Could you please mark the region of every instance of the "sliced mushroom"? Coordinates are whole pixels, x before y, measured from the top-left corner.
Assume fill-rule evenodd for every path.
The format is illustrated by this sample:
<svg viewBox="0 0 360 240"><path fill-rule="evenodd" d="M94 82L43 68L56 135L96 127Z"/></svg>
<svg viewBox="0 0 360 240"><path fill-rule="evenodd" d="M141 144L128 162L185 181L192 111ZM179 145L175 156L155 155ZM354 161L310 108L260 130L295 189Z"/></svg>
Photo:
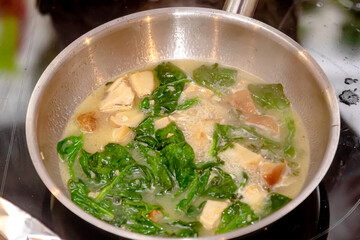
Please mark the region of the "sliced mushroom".
<svg viewBox="0 0 360 240"><path fill-rule="evenodd" d="M245 116L244 121L249 124L251 125L255 125L257 127L262 128L265 130L269 130L274 133L278 134L279 132L279 126L275 120L271 117L266 115L259 115L249 114Z"/></svg>
<svg viewBox="0 0 360 240"><path fill-rule="evenodd" d="M100 103L100 107L99 105L101 111L108 111L120 109L120 110L131 109L133 105L135 97L135 95L131 87L128 85L126 77L122 77L115 81L109 88L106 92L106 96L104 98Z"/></svg>
<svg viewBox="0 0 360 240"><path fill-rule="evenodd" d="M272 186L279 182L280 179L286 168L286 164L284 163L277 163L269 162L265 162L261 164L260 171L263 178L267 183L270 186Z"/></svg>
<svg viewBox="0 0 360 240"><path fill-rule="evenodd" d="M118 112L110 117L109 119L115 126L119 127L124 125L130 127L137 127L141 121L145 119L145 114L138 110L132 109L134 110L122 111Z"/></svg>
<svg viewBox="0 0 360 240"><path fill-rule="evenodd" d="M96 130L97 125L95 115L96 114L95 111L93 111L86 113L82 114L77 117L77 122L79 123L80 127L83 131L90 132L92 132Z"/></svg>
<svg viewBox="0 0 360 240"><path fill-rule="evenodd" d="M248 90L241 90L229 95L228 95L224 101L224 102L229 104L233 107L245 114L258 114L255 104Z"/></svg>

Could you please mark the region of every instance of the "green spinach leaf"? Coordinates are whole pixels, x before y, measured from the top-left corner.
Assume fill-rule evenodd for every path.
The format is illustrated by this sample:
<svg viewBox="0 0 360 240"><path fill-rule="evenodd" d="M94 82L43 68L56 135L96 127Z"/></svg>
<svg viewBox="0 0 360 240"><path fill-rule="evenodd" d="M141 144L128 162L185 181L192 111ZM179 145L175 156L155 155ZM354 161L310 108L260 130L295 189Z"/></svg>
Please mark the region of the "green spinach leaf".
<svg viewBox="0 0 360 240"><path fill-rule="evenodd" d="M161 154L166 160L166 165L171 173L176 179L181 190L184 190L194 178L195 171L193 167L195 155L193 150L190 145L185 142L180 143L173 143L168 145L161 150Z"/></svg>
<svg viewBox="0 0 360 240"><path fill-rule="evenodd" d="M284 206L292 200L292 199L288 197L278 193L273 192L272 194L271 192L270 198L266 205L264 214L265 216L269 215L278 210Z"/></svg>
<svg viewBox="0 0 360 240"><path fill-rule="evenodd" d="M283 91L283 86L280 84L249 84L248 87L253 99L257 105L264 109L272 109L283 110L289 107L290 106L290 102L285 95Z"/></svg>
<svg viewBox="0 0 360 240"><path fill-rule="evenodd" d="M211 180L206 188L206 189L202 194L203 196L207 196L219 199L231 199L235 198L235 193L237 189L237 187L234 181L230 175L221 169L219 168L214 168L212 172L215 175Z"/></svg>
<svg viewBox="0 0 360 240"><path fill-rule="evenodd" d="M139 109L145 112L147 112L150 108L150 99L149 97L145 97L141 102L139 107L141 108Z"/></svg>
<svg viewBox="0 0 360 240"><path fill-rule="evenodd" d="M182 79L184 80L181 80L169 83L170 84L163 85L154 90L152 94L152 99L154 100L154 104L152 112L153 117L154 116L161 116L169 114L170 114L177 109L178 103L179 98L184 88L186 82L188 82L191 80Z"/></svg>
<svg viewBox="0 0 360 240"><path fill-rule="evenodd" d="M74 163L79 153L81 152L83 144L83 135L79 135L81 136L71 136L64 139L57 144L57 151L59 155L62 159L68 163L69 170L71 178L75 176L73 168Z"/></svg>
<svg viewBox="0 0 360 240"><path fill-rule="evenodd" d="M155 148L158 144L158 143L155 137L154 122L154 118L150 116L146 118L145 118L134 130L136 134L135 139L136 141L141 142L148 146L152 148Z"/></svg>
<svg viewBox="0 0 360 240"><path fill-rule="evenodd" d="M177 126L175 122L171 122L170 124L163 128L159 129L155 132L155 137L158 143L158 149L161 149L168 145L172 143L178 143L185 142L185 138L182 132Z"/></svg>
<svg viewBox="0 0 360 240"><path fill-rule="evenodd" d="M156 76L160 83L160 86L164 85L180 80L187 78L186 74L178 67L173 64L170 62L164 62L160 64L154 69Z"/></svg>
<svg viewBox="0 0 360 240"><path fill-rule="evenodd" d="M179 211L184 211L197 196L201 195L201 194L205 189L209 179L210 175L210 170L206 170L202 173L200 173L196 172L195 175L194 179L191 184L186 198L181 200L177 205L176 208Z"/></svg>
<svg viewBox="0 0 360 240"><path fill-rule="evenodd" d="M193 71L193 78L196 83L209 89L213 91L218 94L225 92L227 88L231 86L236 82L237 72L236 70L232 69L219 67L217 63L214 64L210 66L203 65Z"/></svg>
<svg viewBox="0 0 360 240"><path fill-rule="evenodd" d="M191 205L187 208L186 212L186 216L193 218L196 218L202 211L206 203L206 201L202 201L204 202L200 203L198 207L194 206L195 205Z"/></svg>
<svg viewBox="0 0 360 240"><path fill-rule="evenodd" d="M160 206L150 204L145 202L137 201L137 202L126 199L122 199L120 211L118 215L120 217L114 221L116 225L120 226L124 225L128 229L135 232L147 235L163 234L165 233L164 228L149 219L147 216L152 210L161 210Z"/></svg>
<svg viewBox="0 0 360 240"><path fill-rule="evenodd" d="M146 160L152 170L153 175L154 179L154 183L160 186L162 189L160 193L165 193L171 190L174 186L174 182L168 169L166 165L166 160L161 156L160 152L157 151L145 146L138 144L138 147L143 156Z"/></svg>
<svg viewBox="0 0 360 240"><path fill-rule="evenodd" d="M289 156L294 157L295 155L295 149L293 145L293 139L295 135L295 131L296 131L294 120L289 117L286 117L285 120L285 124L287 129L287 133L285 137L284 146L284 153Z"/></svg>
<svg viewBox="0 0 360 240"><path fill-rule="evenodd" d="M95 199L99 201L106 196L112 197L116 197L127 198L131 200L141 200L142 198L141 192L150 189L153 177L149 169L145 166L137 164L128 165L120 172L118 174L111 183L104 187Z"/></svg>
<svg viewBox="0 0 360 240"><path fill-rule="evenodd" d="M185 99L184 103L183 103L180 105L178 105L177 110L185 110L190 108L202 100L199 98L191 98L186 100Z"/></svg>
<svg viewBox="0 0 360 240"><path fill-rule="evenodd" d="M179 238L190 237L198 237L198 232L202 225L201 223L197 221L191 222L186 222L179 220L172 223L171 222L171 227L176 229L178 231L170 235L172 236L179 237Z"/></svg>
<svg viewBox="0 0 360 240"><path fill-rule="evenodd" d="M71 200L77 205L85 211L94 216L102 220L108 221L114 218L114 215L112 211L112 207L105 202L100 202L100 203L96 201L92 198L88 196L89 191L86 186L85 183L80 180L76 182L71 179L70 179L68 183L68 187L70 192Z"/></svg>
<svg viewBox="0 0 360 240"><path fill-rule="evenodd" d="M259 218L253 211L249 205L245 203L238 201L228 207L224 210L221 217L220 224L215 233L217 234L229 232L238 228L244 227L249 225L258 220Z"/></svg>
<svg viewBox="0 0 360 240"><path fill-rule="evenodd" d="M214 156L230 147L232 147L232 143L235 142L239 143L252 150L256 152L260 151L260 149L266 149L270 151L278 154L283 155L283 150L280 143L272 140L258 133L253 127L245 126L236 126L216 124L213 136L213 145L210 153Z"/></svg>
<svg viewBox="0 0 360 240"><path fill-rule="evenodd" d="M104 151L95 153L90 157L88 161L89 165L89 169L95 174L96 180L102 182L100 183L105 184L112 180L115 176L115 170L121 170L125 167L131 164L135 163L135 161L130 154L126 149L126 148L118 144L113 143L109 143L104 147Z"/></svg>

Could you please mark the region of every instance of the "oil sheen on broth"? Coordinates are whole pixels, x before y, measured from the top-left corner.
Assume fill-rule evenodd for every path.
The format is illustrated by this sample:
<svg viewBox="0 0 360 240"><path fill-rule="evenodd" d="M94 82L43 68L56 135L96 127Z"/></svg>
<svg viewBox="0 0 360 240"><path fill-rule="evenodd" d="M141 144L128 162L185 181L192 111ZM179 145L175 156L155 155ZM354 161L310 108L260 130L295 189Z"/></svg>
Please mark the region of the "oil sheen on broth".
<svg viewBox="0 0 360 240"><path fill-rule="evenodd" d="M142 234L181 237L207 236L227 232L252 224L279 209L299 193L306 177L309 159L309 148L304 126L284 95L281 84L270 84L246 72L208 63L186 60L178 60L144 68L124 74L96 90L79 105L64 131L63 140L58 145L58 151L61 158L65 160L60 162L64 184L68 185L73 201L92 215L117 226ZM81 193L83 202L74 201ZM110 143L116 143L108 147L104 147Z"/></svg>

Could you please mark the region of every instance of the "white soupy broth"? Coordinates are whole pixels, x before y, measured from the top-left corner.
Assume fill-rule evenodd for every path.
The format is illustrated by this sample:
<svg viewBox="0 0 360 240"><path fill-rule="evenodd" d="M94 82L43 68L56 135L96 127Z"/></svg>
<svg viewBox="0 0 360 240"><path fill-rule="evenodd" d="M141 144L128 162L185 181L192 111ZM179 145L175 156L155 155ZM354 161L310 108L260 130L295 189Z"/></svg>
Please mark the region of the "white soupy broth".
<svg viewBox="0 0 360 240"><path fill-rule="evenodd" d="M243 71L214 64L185 60L177 60L129 72L113 80L96 90L79 105L69 122L57 147L64 184L68 186L72 201L90 214L113 225L143 234L173 237L189 237L206 236L228 232L252 224L276 211L285 205L300 192L306 176L309 160L309 148L304 126L284 94L281 84L269 84Z"/></svg>

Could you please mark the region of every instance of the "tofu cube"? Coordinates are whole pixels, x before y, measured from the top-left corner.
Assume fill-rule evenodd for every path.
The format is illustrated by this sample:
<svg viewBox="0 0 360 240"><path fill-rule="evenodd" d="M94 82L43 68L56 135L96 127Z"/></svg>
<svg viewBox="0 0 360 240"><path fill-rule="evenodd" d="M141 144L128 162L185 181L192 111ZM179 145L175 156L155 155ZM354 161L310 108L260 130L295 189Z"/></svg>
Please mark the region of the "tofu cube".
<svg viewBox="0 0 360 240"><path fill-rule="evenodd" d="M115 128L113 131L113 141L120 144L124 146L128 144L135 136L134 132L128 127L127 126L123 126L119 128Z"/></svg>
<svg viewBox="0 0 360 240"><path fill-rule="evenodd" d="M229 168L231 172L231 169L236 168L238 171L244 169L248 170L252 170L258 167L259 164L262 159L261 155L253 152L244 147L237 143L234 143L234 144L233 148L229 148L223 152L220 153L219 156L225 163L225 168Z"/></svg>
<svg viewBox="0 0 360 240"><path fill-rule="evenodd" d="M210 98L214 95L214 92L208 89L197 85L192 83L188 83L183 93L185 94L187 98L191 98L198 97L207 99Z"/></svg>
<svg viewBox="0 0 360 240"><path fill-rule="evenodd" d="M207 201L200 216L200 221L205 229L210 230L216 229L220 222L220 220L222 213L229 205L229 203L228 202L209 200L207 200Z"/></svg>
<svg viewBox="0 0 360 240"><path fill-rule="evenodd" d="M127 109L131 109L133 105L135 96L134 92L128 84L125 77L124 77L117 80L107 89L106 94L104 98L100 103L99 107L101 111L108 111L120 109L122 110Z"/></svg>
<svg viewBox="0 0 360 240"><path fill-rule="evenodd" d="M156 130L166 127L169 123L170 125L171 121L169 117L165 117L155 120L154 125L155 130Z"/></svg>
<svg viewBox="0 0 360 240"><path fill-rule="evenodd" d="M133 127L137 127L141 121L143 121L145 118L145 114L138 110L134 110L136 109L132 110L118 112L110 117L109 119L111 123L118 127L123 126Z"/></svg>
<svg viewBox="0 0 360 240"><path fill-rule="evenodd" d="M253 210L258 214L262 212L268 198L268 192L265 190L260 186L256 184L250 184L245 187L245 188L243 192L243 197L242 201L250 205Z"/></svg>
<svg viewBox="0 0 360 240"><path fill-rule="evenodd" d="M137 72L131 75L130 74L129 81L132 88L136 93L138 97L143 97L147 95L151 94L155 87L154 75L152 71L144 71L140 72Z"/></svg>

